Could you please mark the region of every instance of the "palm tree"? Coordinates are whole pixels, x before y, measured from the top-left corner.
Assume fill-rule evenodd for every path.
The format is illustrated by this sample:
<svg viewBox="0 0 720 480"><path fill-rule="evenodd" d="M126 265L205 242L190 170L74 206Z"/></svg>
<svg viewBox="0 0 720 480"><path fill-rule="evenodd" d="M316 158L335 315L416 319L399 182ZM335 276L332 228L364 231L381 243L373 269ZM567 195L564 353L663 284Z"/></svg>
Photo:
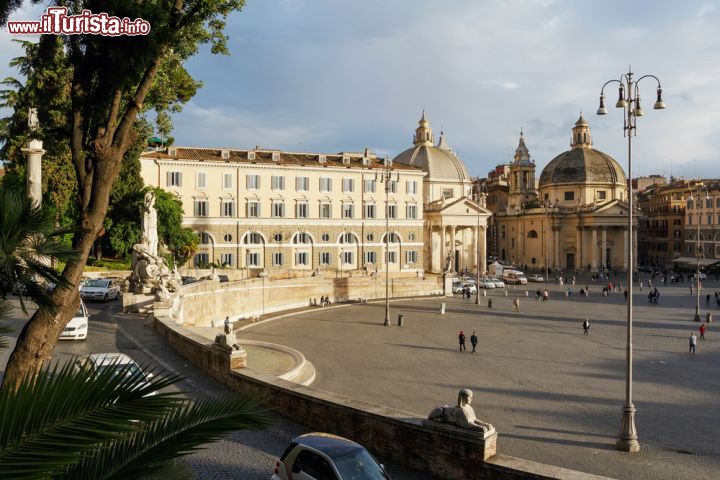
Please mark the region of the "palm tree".
<svg viewBox="0 0 720 480"><path fill-rule="evenodd" d="M130 366L115 365L98 372L85 364L71 362L61 366L42 369L36 377L25 377L15 388L7 387L0 390L0 478L27 479L108 479L147 478L163 473L163 478L176 458L197 450L200 445L211 442L232 431L243 429L259 429L269 424L269 418L256 395L238 394L221 399L188 400L179 392L156 393L182 379L176 375L147 377L130 371Z"/></svg>
<svg viewBox="0 0 720 480"><path fill-rule="evenodd" d="M55 224L55 216L51 210L34 205L24 192L18 191L0 182L0 311L9 309L7 294L13 292L18 295L23 312L27 314L26 303L22 295L27 295L40 309L54 311L55 306L51 299L48 287L52 285L64 288L69 287L68 283L56 269L51 266L51 259L66 261L76 258L75 252L62 242L62 236L70 232L66 229L56 229Z"/></svg>

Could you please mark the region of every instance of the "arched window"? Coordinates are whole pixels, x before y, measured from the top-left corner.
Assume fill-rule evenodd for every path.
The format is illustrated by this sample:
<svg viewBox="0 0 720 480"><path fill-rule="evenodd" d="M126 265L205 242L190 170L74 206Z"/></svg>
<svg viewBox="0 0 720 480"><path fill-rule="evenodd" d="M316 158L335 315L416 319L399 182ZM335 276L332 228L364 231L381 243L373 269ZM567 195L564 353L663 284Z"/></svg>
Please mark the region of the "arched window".
<svg viewBox="0 0 720 480"><path fill-rule="evenodd" d="M352 233L344 233L340 236L340 240L339 243L344 244L353 244L358 243L357 240L356 236Z"/></svg>
<svg viewBox="0 0 720 480"><path fill-rule="evenodd" d="M212 239L208 232L202 232L200 234L199 232L200 243L203 244L208 244L212 243Z"/></svg>
<svg viewBox="0 0 720 480"><path fill-rule="evenodd" d="M400 243L400 237L395 233L389 233L389 243ZM386 240L386 235L383 235L382 240L383 244Z"/></svg>
<svg viewBox="0 0 720 480"><path fill-rule="evenodd" d="M244 238L244 243L247 244L262 244L264 243L262 237L259 233L253 232L249 233L247 233Z"/></svg>
<svg viewBox="0 0 720 480"><path fill-rule="evenodd" d="M312 239L308 233L301 232L303 233L296 233L293 238L293 243L296 244L308 244L312 243Z"/></svg>
<svg viewBox="0 0 720 480"><path fill-rule="evenodd" d="M530 230L528 233L528 238L538 238L538 235L536 231L534 230Z"/></svg>

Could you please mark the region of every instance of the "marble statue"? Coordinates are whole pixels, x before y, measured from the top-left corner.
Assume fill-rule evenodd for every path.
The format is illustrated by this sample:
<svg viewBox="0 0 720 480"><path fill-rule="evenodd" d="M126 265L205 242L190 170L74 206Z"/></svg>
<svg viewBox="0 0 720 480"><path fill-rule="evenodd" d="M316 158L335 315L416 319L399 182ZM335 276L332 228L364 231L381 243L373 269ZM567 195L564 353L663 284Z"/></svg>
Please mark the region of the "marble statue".
<svg viewBox="0 0 720 480"><path fill-rule="evenodd" d="M173 296L180 293L182 285L182 278L176 267L171 270L164 258L152 253L146 236L142 235L140 241L132 246L131 274L126 283L127 291L135 293L155 293L157 301L169 302L173 300Z"/></svg>
<svg viewBox="0 0 720 480"><path fill-rule="evenodd" d="M448 273L451 272L451 265L452 261L451 256L449 253L446 258L444 273Z"/></svg>
<svg viewBox="0 0 720 480"><path fill-rule="evenodd" d="M231 352L236 351L242 351L243 349L238 342L234 329L233 324L228 320L230 319L226 317L224 325L224 333L216 335L215 344L220 347Z"/></svg>
<svg viewBox="0 0 720 480"><path fill-rule="evenodd" d="M474 410L471 405L473 394L471 390L467 389L461 389L458 394L458 399L457 406L452 407L447 405L438 406L433 409L428 416L428 420L438 423L447 424L466 429L481 431L485 433L491 432L495 429L491 424L483 422L476 417Z"/></svg>
<svg viewBox="0 0 720 480"><path fill-rule="evenodd" d="M157 211L155 208L155 193L151 190L145 194L141 225L142 229L142 235L147 239L148 249L149 253L156 256L158 249Z"/></svg>
<svg viewBox="0 0 720 480"><path fill-rule="evenodd" d="M34 132L39 129L39 125L38 112L37 108L31 107L28 110L28 128L30 132Z"/></svg>

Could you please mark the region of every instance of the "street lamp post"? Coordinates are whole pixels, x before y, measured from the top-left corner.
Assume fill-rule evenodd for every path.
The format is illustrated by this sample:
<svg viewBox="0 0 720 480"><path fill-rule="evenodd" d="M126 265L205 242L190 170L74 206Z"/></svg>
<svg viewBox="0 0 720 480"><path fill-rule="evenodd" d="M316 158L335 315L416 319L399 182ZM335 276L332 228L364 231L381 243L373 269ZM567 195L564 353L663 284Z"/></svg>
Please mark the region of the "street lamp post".
<svg viewBox="0 0 720 480"><path fill-rule="evenodd" d="M480 289L480 280L481 264L483 271L485 267L484 262L485 261L481 258L480 251L479 235L480 233L480 209L478 209L477 214L477 223L475 237L475 249L477 261L476 262L476 291L475 304L480 306L480 297L479 293ZM478 194L477 202L480 206L480 197L485 193L481 190Z"/></svg>
<svg viewBox="0 0 720 480"><path fill-rule="evenodd" d="M644 75L637 80L633 80L633 73L629 71L618 79L606 82L601 89L600 104L597 111L597 115L607 115L607 110L604 105L604 88L611 83L619 83L619 97L615 107L623 109L623 123L624 135L628 140L628 170L627 185L628 207L628 224L627 283L628 287L627 308L626 380L626 396L619 437L616 442L616 447L620 450L630 452L636 452L640 450L634 419L636 410L632 400L632 317L633 295L633 208L632 181L632 138L636 133L636 118L644 115L640 102L638 83L645 78L653 78L657 83L657 100L654 105L653 109L662 109L666 108L662 98L662 91L659 79L653 75Z"/></svg>
<svg viewBox="0 0 720 480"><path fill-rule="evenodd" d="M695 276L696 284L696 306L695 310L694 321L701 322L700 309L700 261L704 254L704 249L701 245L700 240L700 232L701 216L700 207L702 199L700 193L703 186L701 182L698 180L695 185L695 190L697 194L697 203L695 203L695 208L698 212L697 219L696 248L696 272ZM707 187L705 187L706 192L705 199L708 200L710 199ZM692 201L694 199L691 193L688 199Z"/></svg>
<svg viewBox="0 0 720 480"><path fill-rule="evenodd" d="M386 206L385 211L385 311L384 326L391 326L390 319L389 288L389 248L390 240L389 217L390 210L389 207L389 200L390 184L392 180L392 168L389 160L386 156L385 160L382 179L384 181L385 187Z"/></svg>
<svg viewBox="0 0 720 480"><path fill-rule="evenodd" d="M546 215L545 234L544 233L546 249L545 254L545 283L547 284L548 279L549 275L549 239L548 232L552 230L549 224L549 213L548 208L549 200L545 199L544 202L545 211Z"/></svg>

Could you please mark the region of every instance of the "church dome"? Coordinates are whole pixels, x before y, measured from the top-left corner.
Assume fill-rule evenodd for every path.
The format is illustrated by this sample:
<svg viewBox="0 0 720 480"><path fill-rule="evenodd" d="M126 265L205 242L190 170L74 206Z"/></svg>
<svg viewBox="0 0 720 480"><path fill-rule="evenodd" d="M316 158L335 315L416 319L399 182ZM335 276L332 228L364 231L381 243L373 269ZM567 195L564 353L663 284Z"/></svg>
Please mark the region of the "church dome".
<svg viewBox="0 0 720 480"><path fill-rule="evenodd" d="M549 162L542 172L539 181L539 187L557 184L608 184L626 187L626 179L623 169L612 157L592 147L589 125L581 114L573 129L571 150L562 153Z"/></svg>
<svg viewBox="0 0 720 480"><path fill-rule="evenodd" d="M442 133L438 145L434 146L434 138L424 111L414 138L414 147L406 150L395 157L393 162L420 167L424 171L428 173L427 179L431 181L436 180L470 182L470 176L464 164L447 144Z"/></svg>
<svg viewBox="0 0 720 480"><path fill-rule="evenodd" d="M539 181L539 187L556 184L575 184L602 183L625 186L626 178L622 167L610 156L600 151L593 149L572 149L557 156L543 169Z"/></svg>

